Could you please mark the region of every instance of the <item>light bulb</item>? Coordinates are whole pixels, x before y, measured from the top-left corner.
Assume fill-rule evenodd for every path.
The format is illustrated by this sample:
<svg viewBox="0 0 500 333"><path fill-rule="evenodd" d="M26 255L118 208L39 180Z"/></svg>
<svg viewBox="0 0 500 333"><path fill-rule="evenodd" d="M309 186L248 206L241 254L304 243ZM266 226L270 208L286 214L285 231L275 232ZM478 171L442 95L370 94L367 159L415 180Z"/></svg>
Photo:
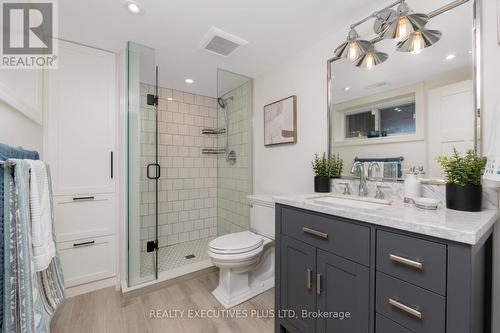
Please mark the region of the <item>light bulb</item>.
<svg viewBox="0 0 500 333"><path fill-rule="evenodd" d="M366 67L369 71L370 70L375 66L374 61L373 55L372 53L368 53L366 57Z"/></svg>
<svg viewBox="0 0 500 333"><path fill-rule="evenodd" d="M356 41L351 41L349 44L347 56L347 59L352 62L354 62L359 56L358 48L356 44Z"/></svg>
<svg viewBox="0 0 500 333"><path fill-rule="evenodd" d="M401 41L407 38L409 34L409 22L407 17L405 16L403 16L399 18L396 32L396 40Z"/></svg>
<svg viewBox="0 0 500 333"><path fill-rule="evenodd" d="M417 31L417 32L414 33L414 36L411 44L409 50L410 53L415 54L419 54L425 47L425 43L421 33Z"/></svg>

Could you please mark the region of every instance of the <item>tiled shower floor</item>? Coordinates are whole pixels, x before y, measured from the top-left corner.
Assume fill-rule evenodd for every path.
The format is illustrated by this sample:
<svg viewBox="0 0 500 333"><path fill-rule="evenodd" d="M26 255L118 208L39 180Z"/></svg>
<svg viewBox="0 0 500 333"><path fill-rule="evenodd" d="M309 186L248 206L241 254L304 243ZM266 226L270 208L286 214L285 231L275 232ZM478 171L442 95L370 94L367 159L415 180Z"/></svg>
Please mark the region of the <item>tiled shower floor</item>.
<svg viewBox="0 0 500 333"><path fill-rule="evenodd" d="M158 268L159 272L165 271L201 261L209 259L207 251L208 249L208 243L216 237L209 237L191 241L189 241L158 249ZM154 254L143 252L141 255L141 277L146 277L154 274ZM195 257L190 259L184 258L189 255L194 255Z"/></svg>

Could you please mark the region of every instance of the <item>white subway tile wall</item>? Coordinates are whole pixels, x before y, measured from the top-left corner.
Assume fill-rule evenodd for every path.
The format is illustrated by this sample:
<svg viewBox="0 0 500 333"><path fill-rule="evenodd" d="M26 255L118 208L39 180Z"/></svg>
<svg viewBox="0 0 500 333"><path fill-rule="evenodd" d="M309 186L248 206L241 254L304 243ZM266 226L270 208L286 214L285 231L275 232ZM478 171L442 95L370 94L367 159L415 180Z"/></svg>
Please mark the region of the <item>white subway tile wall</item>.
<svg viewBox="0 0 500 333"><path fill-rule="evenodd" d="M217 236L217 157L213 155L202 155L201 148L216 148L217 141L216 136L202 135L202 128L214 128L217 124L217 108L216 99L160 87L159 94L158 131L158 153L161 172L158 188L159 231L158 240L160 248L184 242ZM154 86L141 83L141 108L142 128L140 136L141 150L141 250L146 251L146 241L155 239L155 181L147 179L147 164L155 162L155 112L153 107L146 105L146 94L154 94ZM154 167L150 170L154 174Z"/></svg>
<svg viewBox="0 0 500 333"><path fill-rule="evenodd" d="M252 103L252 81L249 81L224 95L223 98L228 98L232 96L234 100L227 102L226 110L229 116L228 143L228 151L234 150L236 154L236 163L232 165L226 161L227 153L219 156L218 161L218 175L217 179L218 183L218 231L220 235L242 231L250 229L250 208L247 202L246 196L252 192ZM225 127L224 111L219 107L219 116L218 121L220 127ZM219 135L218 140L218 144L219 148L225 148L226 143L226 139L225 135Z"/></svg>

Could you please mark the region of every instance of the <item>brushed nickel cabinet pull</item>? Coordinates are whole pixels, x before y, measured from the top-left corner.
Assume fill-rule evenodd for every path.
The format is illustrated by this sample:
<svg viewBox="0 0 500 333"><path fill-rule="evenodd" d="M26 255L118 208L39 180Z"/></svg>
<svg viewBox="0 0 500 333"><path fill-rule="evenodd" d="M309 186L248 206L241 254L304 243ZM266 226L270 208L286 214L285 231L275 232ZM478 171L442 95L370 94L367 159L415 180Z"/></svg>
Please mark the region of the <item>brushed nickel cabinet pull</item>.
<svg viewBox="0 0 500 333"><path fill-rule="evenodd" d="M88 196L84 197L75 197L74 196L73 201L91 201L95 199L95 197L93 196Z"/></svg>
<svg viewBox="0 0 500 333"><path fill-rule="evenodd" d="M396 262L421 270L423 269L423 264L420 262L412 260L399 256L392 254L390 254L390 259L395 262Z"/></svg>
<svg viewBox="0 0 500 333"><path fill-rule="evenodd" d="M319 296L321 293L321 275L318 273L317 272L316 279L316 294Z"/></svg>
<svg viewBox="0 0 500 333"><path fill-rule="evenodd" d="M413 308L403 304L393 299L389 298L389 304L394 307L415 317L419 319L422 319L422 313L419 311Z"/></svg>
<svg viewBox="0 0 500 333"><path fill-rule="evenodd" d="M73 247L78 247L87 246L95 244L95 241L93 240L91 241L90 241L79 243L75 243L74 242Z"/></svg>
<svg viewBox="0 0 500 333"><path fill-rule="evenodd" d="M328 235L329 234L325 233L306 227L304 227L302 228L303 232L304 232L311 235L319 237L324 239L328 239Z"/></svg>
<svg viewBox="0 0 500 333"><path fill-rule="evenodd" d="M307 269L307 274L306 285L308 290L309 288L309 291L312 287L312 281L311 283L312 279L312 273L311 269Z"/></svg>

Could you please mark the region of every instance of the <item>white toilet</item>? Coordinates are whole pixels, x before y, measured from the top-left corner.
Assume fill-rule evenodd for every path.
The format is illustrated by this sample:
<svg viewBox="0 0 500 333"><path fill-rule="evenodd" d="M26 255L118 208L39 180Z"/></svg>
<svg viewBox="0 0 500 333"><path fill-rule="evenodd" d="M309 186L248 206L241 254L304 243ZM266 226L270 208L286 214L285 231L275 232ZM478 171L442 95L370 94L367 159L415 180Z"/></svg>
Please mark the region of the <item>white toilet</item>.
<svg viewBox="0 0 500 333"><path fill-rule="evenodd" d="M215 266L219 267L219 285L212 293L219 302L226 308L231 308L273 287L274 283L274 203L270 195L251 195L246 197L251 205L250 214L250 221L251 231L246 231L229 234L219 237L209 243L208 254Z"/></svg>

